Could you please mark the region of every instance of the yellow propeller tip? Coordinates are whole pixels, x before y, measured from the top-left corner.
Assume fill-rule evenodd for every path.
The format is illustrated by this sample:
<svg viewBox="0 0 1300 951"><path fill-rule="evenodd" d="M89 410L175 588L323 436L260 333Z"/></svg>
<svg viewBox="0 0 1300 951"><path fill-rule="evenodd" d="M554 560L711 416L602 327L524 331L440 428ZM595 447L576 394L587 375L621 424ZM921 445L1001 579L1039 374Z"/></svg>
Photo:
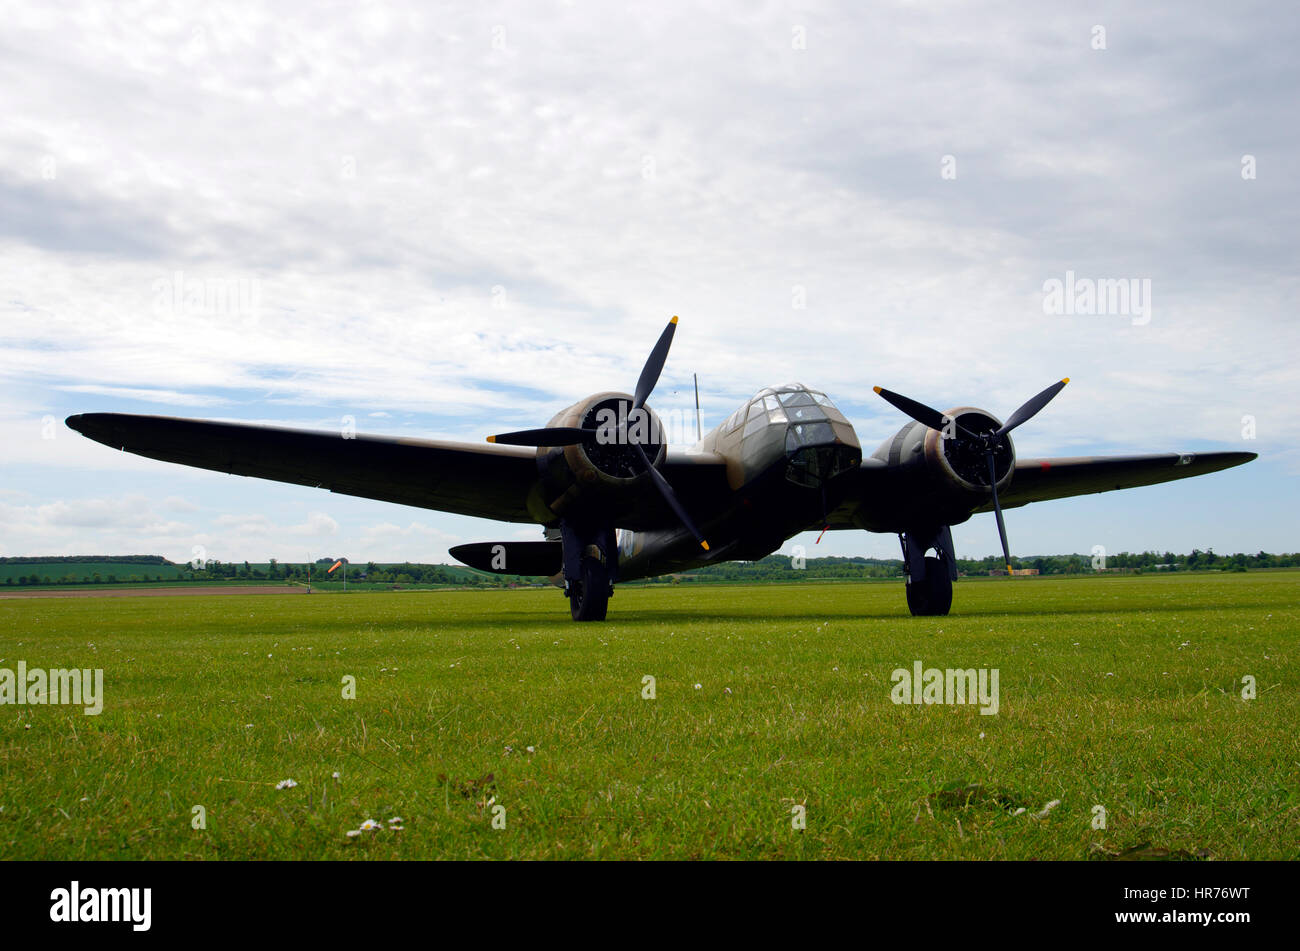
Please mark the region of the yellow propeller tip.
<svg viewBox="0 0 1300 951"><path fill-rule="evenodd" d="M675 315L671 318L670 323L674 325L678 323L678 316Z"/></svg>
<svg viewBox="0 0 1300 951"><path fill-rule="evenodd" d="M485 438L488 443L496 443L496 436L491 435Z"/></svg>
<svg viewBox="0 0 1300 951"><path fill-rule="evenodd" d="M702 548L707 551L709 550L709 546L707 542L708 541L701 541Z"/></svg>
<svg viewBox="0 0 1300 951"><path fill-rule="evenodd" d="M1063 378L1062 382L1063 384L1067 384L1070 382L1070 378L1066 377L1067 378Z"/></svg>
<svg viewBox="0 0 1300 951"><path fill-rule="evenodd" d="M882 390L882 387L878 386L874 386L873 391L878 394L880 394Z"/></svg>

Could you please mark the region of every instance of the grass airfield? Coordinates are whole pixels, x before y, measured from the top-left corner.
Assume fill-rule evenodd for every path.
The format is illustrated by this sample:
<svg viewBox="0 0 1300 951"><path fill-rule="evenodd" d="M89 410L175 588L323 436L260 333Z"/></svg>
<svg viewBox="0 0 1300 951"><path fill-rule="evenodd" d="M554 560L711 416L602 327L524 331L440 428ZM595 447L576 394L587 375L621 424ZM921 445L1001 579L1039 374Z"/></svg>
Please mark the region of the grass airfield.
<svg viewBox="0 0 1300 951"><path fill-rule="evenodd" d="M0 706L0 859L774 858L845 859L1096 859L1161 856L1248 859L1300 858L1300 573L1284 572L958 582L952 617L910 618L898 583L619 588L606 624L574 624L556 589L0 601L0 668L104 668L104 711L96 717L67 706ZM890 672L919 660L927 667L1000 669L1000 710L988 717L976 706L894 705ZM1241 699L1244 675L1255 677L1257 698ZM806 829L791 828L795 805L806 809ZM1106 829L1093 829L1095 804L1106 809ZM343 677L355 677L355 699L343 699ZM642 699L646 675L655 677L655 700ZM383 827L351 836L369 818Z"/></svg>

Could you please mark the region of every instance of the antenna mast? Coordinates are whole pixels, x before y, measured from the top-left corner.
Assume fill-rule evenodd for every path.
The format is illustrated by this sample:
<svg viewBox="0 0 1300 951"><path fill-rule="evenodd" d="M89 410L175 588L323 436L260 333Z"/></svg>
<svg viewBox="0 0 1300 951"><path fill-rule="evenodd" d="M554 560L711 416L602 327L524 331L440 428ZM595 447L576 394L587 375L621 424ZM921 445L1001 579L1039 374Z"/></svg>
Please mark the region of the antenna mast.
<svg viewBox="0 0 1300 951"><path fill-rule="evenodd" d="M696 411L697 411L697 440L702 440L702 422L700 412L700 408L698 386L698 375L693 373Z"/></svg>

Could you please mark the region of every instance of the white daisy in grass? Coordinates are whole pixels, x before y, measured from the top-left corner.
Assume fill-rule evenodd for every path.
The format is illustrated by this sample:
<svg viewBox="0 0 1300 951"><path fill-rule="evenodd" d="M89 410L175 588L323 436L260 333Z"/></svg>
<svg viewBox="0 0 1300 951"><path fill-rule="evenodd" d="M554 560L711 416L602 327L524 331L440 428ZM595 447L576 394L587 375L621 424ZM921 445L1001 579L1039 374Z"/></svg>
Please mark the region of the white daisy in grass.
<svg viewBox="0 0 1300 951"><path fill-rule="evenodd" d="M1062 803L1060 799L1054 799L1045 804L1042 810L1036 813L1032 814L1032 818L1037 819L1045 819L1052 810Z"/></svg>
<svg viewBox="0 0 1300 951"><path fill-rule="evenodd" d="M334 771L332 774L332 778L335 780L340 780L341 778L340 772Z"/></svg>
<svg viewBox="0 0 1300 951"><path fill-rule="evenodd" d="M276 784L276 789L280 790L297 787L298 783L295 780L291 779L284 779Z"/></svg>
<svg viewBox="0 0 1300 951"><path fill-rule="evenodd" d="M382 828L382 824L372 819L367 819L359 826L359 831L376 831Z"/></svg>

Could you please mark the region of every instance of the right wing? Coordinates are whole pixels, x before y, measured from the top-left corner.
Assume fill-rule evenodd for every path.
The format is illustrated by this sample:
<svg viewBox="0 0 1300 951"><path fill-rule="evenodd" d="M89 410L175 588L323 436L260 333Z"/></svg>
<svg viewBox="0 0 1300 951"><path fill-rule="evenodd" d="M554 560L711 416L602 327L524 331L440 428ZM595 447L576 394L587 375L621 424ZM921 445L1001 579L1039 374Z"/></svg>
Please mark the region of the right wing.
<svg viewBox="0 0 1300 951"><path fill-rule="evenodd" d="M1103 457L1068 457L1018 460L1009 486L998 495L1004 510L1044 501L1157 484L1197 476L1237 466L1257 458L1252 452L1206 452L1202 453L1172 453ZM918 505L908 486L900 484L901 471L874 457L865 457L857 474L857 487L844 502L829 515L827 528L838 530L867 528L874 531L905 531L905 525L896 523L899 495ZM993 511L991 499L971 513Z"/></svg>
<svg viewBox="0 0 1300 951"><path fill-rule="evenodd" d="M1037 502L1149 485L1198 476L1244 464L1256 458L1258 454L1250 452L1207 452L1203 453L1174 453L1103 457L1068 457L1018 460L1009 487L998 495L1004 509ZM974 511L992 511L992 501Z"/></svg>
<svg viewBox="0 0 1300 951"><path fill-rule="evenodd" d="M97 413L69 416L66 425L93 440L115 448L156 459L221 472L328 489L332 492L435 510L511 522L539 522L527 503L539 480L535 450L519 447L360 435L345 438L342 432L323 432L157 416Z"/></svg>

